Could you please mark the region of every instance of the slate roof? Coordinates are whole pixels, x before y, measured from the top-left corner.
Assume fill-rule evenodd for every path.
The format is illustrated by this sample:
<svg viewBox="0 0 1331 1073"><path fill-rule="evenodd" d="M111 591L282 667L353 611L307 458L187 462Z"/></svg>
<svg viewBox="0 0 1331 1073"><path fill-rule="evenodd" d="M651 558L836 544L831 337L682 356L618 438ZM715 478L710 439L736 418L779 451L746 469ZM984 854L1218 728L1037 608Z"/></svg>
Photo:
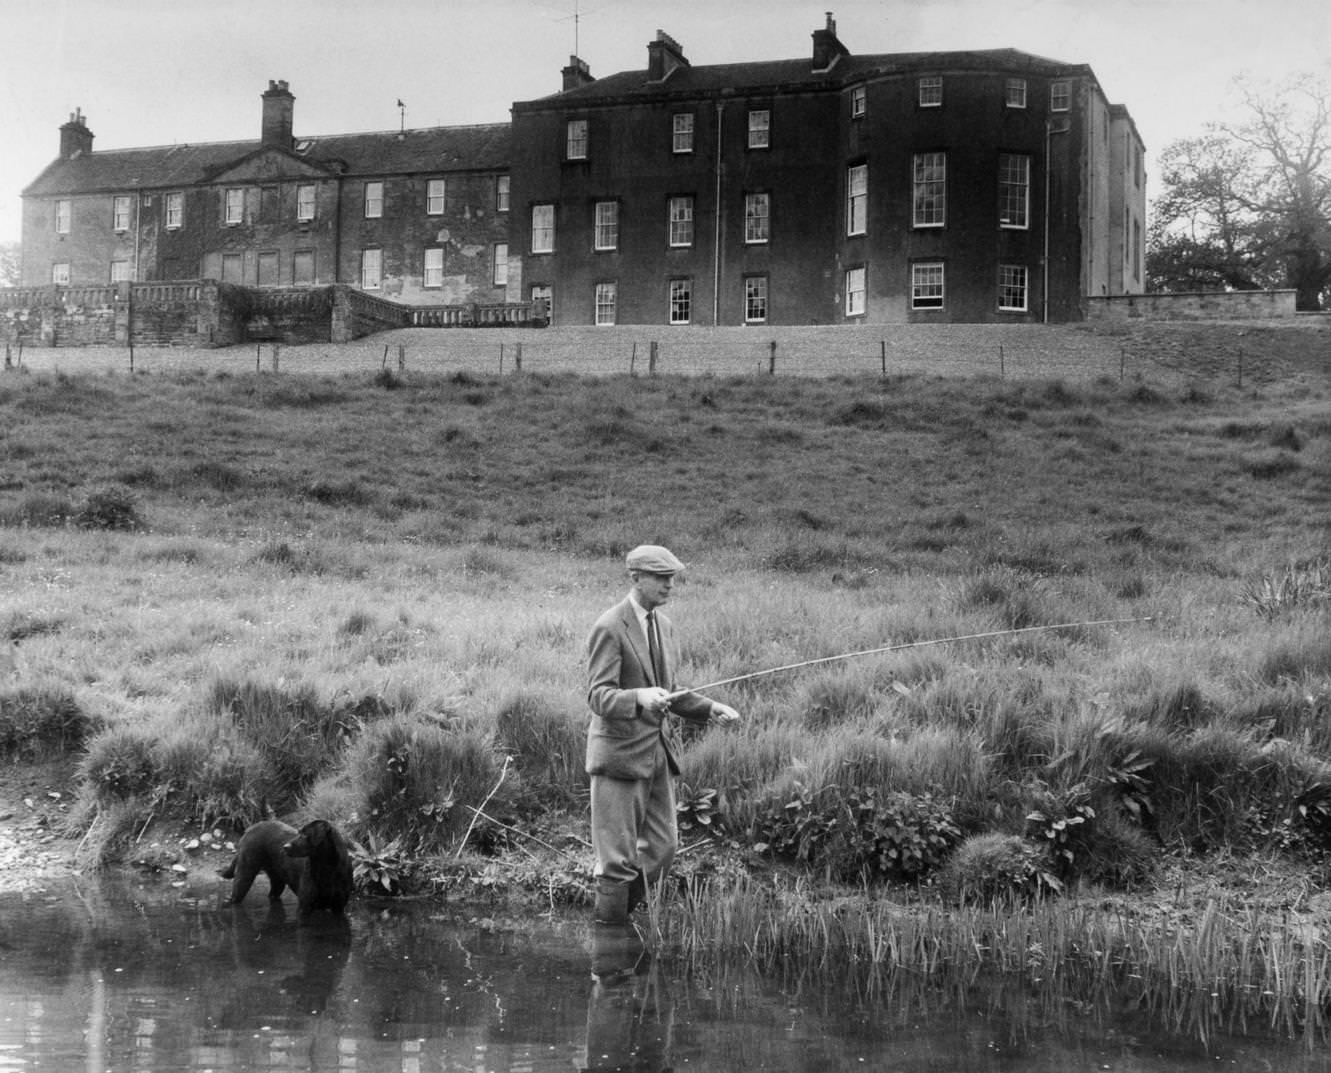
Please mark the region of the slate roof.
<svg viewBox="0 0 1331 1073"><path fill-rule="evenodd" d="M508 167L511 140L509 123L295 138L292 158L330 173L352 176L401 174L466 170L473 171L503 170ZM52 162L23 192L24 196L43 196L143 189L186 188L210 181L212 177L265 148L259 140L252 140L98 151Z"/></svg>
<svg viewBox="0 0 1331 1073"><path fill-rule="evenodd" d="M625 100L673 97L710 96L725 90L753 93L769 90L832 89L878 76L915 72L984 71L992 70L1048 76L1091 73L1083 64L1069 64L1009 48L993 50L856 55L841 55L828 70L814 71L811 58L714 65L677 67L665 80L648 82L646 70L618 72L582 86L516 105L518 110Z"/></svg>

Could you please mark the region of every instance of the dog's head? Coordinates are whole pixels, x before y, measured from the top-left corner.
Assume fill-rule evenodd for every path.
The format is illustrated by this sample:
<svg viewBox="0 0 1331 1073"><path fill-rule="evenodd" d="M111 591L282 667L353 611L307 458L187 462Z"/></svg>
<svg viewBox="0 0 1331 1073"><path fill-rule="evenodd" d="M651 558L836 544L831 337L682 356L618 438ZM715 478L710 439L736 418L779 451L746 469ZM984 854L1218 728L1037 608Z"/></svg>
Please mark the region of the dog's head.
<svg viewBox="0 0 1331 1073"><path fill-rule="evenodd" d="M333 826L325 820L313 820L303 826L296 837L284 846L284 851L288 856L297 857L326 858L337 854L342 844L341 837Z"/></svg>

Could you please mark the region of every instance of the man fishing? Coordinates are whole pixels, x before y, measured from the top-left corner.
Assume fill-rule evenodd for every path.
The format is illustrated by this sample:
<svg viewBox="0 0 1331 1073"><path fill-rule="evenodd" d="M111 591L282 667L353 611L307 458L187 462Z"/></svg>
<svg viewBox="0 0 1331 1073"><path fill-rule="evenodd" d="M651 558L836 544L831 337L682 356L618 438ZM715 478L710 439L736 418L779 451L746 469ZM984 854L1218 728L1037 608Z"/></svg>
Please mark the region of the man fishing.
<svg viewBox="0 0 1331 1073"><path fill-rule="evenodd" d="M631 583L629 595L597 619L588 638L588 702L592 712L587 741L586 767L591 783L591 831L596 860L595 921L620 926L645 898L648 887L664 880L675 855L678 839L674 781L679 772L679 745L673 718L729 723L739 718L735 709L695 692L676 690L674 674L680 660L671 622L658 609L667 602L683 564L665 547L642 544L625 557Z"/></svg>

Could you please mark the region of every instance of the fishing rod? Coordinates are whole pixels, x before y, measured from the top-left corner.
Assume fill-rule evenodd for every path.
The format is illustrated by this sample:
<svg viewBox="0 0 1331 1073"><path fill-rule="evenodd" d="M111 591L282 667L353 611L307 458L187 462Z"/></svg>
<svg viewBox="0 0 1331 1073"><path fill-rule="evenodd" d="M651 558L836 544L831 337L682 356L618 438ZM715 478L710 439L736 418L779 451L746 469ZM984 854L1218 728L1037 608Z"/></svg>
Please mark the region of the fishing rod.
<svg viewBox="0 0 1331 1073"><path fill-rule="evenodd" d="M808 667L877 654L921 647L1035 632L1115 624L1147 622L1152 620L1151 616L1136 618L1123 618L1023 627L895 644L812 659L714 681L687 689L679 689L669 695L670 701L691 693L696 693L761 677Z"/></svg>

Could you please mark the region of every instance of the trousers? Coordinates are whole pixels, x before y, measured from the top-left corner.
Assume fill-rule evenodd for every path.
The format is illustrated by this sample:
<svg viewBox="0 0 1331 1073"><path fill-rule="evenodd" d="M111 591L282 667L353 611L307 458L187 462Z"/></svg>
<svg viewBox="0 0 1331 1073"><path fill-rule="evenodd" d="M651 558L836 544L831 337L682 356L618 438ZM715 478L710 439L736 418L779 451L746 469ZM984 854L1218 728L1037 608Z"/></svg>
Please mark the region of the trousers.
<svg viewBox="0 0 1331 1073"><path fill-rule="evenodd" d="M676 854L678 835L674 778L669 769L665 749L660 747L651 777L646 779L622 779L604 775L591 775L591 831L595 860L595 876L611 881L629 883L640 871L648 883L654 884L665 878Z"/></svg>

